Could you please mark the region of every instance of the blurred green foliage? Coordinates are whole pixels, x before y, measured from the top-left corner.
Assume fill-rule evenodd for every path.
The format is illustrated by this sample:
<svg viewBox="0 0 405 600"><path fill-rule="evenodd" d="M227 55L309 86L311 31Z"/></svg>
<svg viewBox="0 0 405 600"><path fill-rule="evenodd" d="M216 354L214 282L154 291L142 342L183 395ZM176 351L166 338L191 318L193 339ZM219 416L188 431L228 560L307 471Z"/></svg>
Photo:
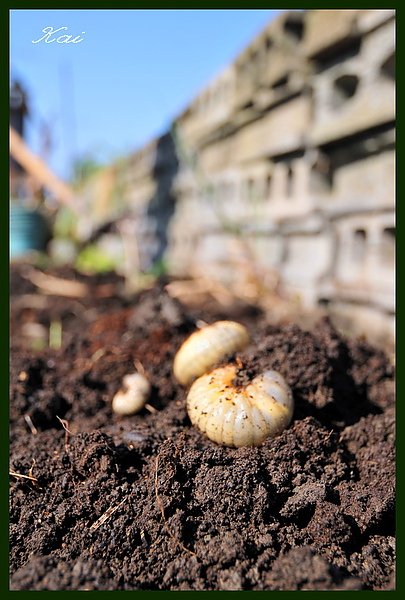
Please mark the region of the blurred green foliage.
<svg viewBox="0 0 405 600"><path fill-rule="evenodd" d="M53 231L54 237L75 240L76 236L76 231L78 219L77 215L70 208L66 206L61 206L57 212L55 217Z"/></svg>
<svg viewBox="0 0 405 600"><path fill-rule="evenodd" d="M93 274L107 272L115 270L117 266L116 262L110 255L95 244L91 244L87 246L79 253L75 262L75 267L80 271L89 274Z"/></svg>
<svg viewBox="0 0 405 600"><path fill-rule="evenodd" d="M166 260L162 258L161 258L153 264L151 268L149 269L148 274L152 275L154 277L158 278L165 275L169 273L169 268Z"/></svg>
<svg viewBox="0 0 405 600"><path fill-rule="evenodd" d="M74 183L80 183L84 181L98 171L104 167L92 157L83 157L75 161L73 165L73 179Z"/></svg>

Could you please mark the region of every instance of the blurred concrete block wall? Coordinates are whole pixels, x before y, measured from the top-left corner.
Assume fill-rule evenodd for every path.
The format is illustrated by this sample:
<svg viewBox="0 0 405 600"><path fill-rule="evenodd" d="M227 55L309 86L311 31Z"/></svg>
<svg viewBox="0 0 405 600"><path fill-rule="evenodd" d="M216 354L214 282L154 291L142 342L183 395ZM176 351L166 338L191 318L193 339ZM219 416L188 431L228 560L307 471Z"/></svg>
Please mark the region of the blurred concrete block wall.
<svg viewBox="0 0 405 600"><path fill-rule="evenodd" d="M199 173L184 161L180 164L177 193L180 199L170 231L169 257L177 274L186 274L193 259L213 272L218 258L218 240L208 243L214 223L205 217L206 195L203 182L210 182L217 191L217 204L222 205L222 225L238 221L241 235L255 239L255 255L260 264L278 270L285 290L300 297L307 307L323 303L346 314L352 312L359 319L393 334L395 306L395 149L395 10L313 10L285 13L252 42L230 67L206 88L176 121L183 146L198 165ZM192 223L202 235L185 236L184 232ZM181 185L182 169L189 171L187 187Z"/></svg>

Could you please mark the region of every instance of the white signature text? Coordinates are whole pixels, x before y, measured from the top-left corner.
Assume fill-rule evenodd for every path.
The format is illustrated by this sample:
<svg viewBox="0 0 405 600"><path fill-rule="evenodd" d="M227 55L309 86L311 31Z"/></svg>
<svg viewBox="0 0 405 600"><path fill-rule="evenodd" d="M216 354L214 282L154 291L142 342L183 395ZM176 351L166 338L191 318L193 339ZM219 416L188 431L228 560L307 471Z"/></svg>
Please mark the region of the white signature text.
<svg viewBox="0 0 405 600"><path fill-rule="evenodd" d="M86 33L81 31L81 35L77 35L75 36L66 34L60 32L65 31L69 29L66 27L62 27L56 28L49 26L42 30L43 35L39 38L31 42L35 44L42 42L49 44L55 42L61 44L76 44L81 42L85 39L80 36Z"/></svg>

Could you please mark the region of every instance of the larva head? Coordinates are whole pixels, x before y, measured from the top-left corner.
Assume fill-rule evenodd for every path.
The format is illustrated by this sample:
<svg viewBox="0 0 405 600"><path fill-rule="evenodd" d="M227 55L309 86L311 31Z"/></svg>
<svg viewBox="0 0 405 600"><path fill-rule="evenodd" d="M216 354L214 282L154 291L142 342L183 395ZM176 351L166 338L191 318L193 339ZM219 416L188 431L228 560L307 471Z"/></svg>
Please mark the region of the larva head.
<svg viewBox="0 0 405 600"><path fill-rule="evenodd" d="M145 405L150 394L151 388L149 381L142 375L137 373L126 375L123 379L123 384L124 388L118 391L115 395L112 402L112 408L115 413L122 416L126 416L135 414L141 410Z"/></svg>
<svg viewBox="0 0 405 600"><path fill-rule="evenodd" d="M247 346L250 340L247 330L243 325L233 321L218 321L195 332L184 342L175 356L173 369L176 379L183 385L188 385L195 379L208 371L217 363L223 359L228 355L241 350Z"/></svg>
<svg viewBox="0 0 405 600"><path fill-rule="evenodd" d="M124 376L123 381L123 387L129 390L131 389L138 390L146 395L149 394L151 386L147 378L139 373L132 373Z"/></svg>
<svg viewBox="0 0 405 600"><path fill-rule="evenodd" d="M196 380L190 388L187 399L187 409L191 422L213 441L222 445L239 447L257 445L263 442L267 437L274 437L280 433L287 427L291 420L293 412L293 400L291 390L280 374L276 372L266 372L258 376L249 385L237 387L233 384L237 371L237 367L233 365L227 365L204 375Z"/></svg>

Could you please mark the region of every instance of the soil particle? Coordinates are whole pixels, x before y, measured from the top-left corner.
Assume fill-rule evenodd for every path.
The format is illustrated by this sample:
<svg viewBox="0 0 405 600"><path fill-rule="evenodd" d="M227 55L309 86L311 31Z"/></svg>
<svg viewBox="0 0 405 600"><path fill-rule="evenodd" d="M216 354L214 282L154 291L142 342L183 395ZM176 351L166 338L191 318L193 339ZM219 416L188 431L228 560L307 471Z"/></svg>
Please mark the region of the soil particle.
<svg viewBox="0 0 405 600"><path fill-rule="evenodd" d="M293 589L296 590L357 590L362 589L361 580L349 577L343 570L338 569L316 554L312 547L306 546L297 548L294 548L276 559L271 570L265 578L266 589L284 591Z"/></svg>

